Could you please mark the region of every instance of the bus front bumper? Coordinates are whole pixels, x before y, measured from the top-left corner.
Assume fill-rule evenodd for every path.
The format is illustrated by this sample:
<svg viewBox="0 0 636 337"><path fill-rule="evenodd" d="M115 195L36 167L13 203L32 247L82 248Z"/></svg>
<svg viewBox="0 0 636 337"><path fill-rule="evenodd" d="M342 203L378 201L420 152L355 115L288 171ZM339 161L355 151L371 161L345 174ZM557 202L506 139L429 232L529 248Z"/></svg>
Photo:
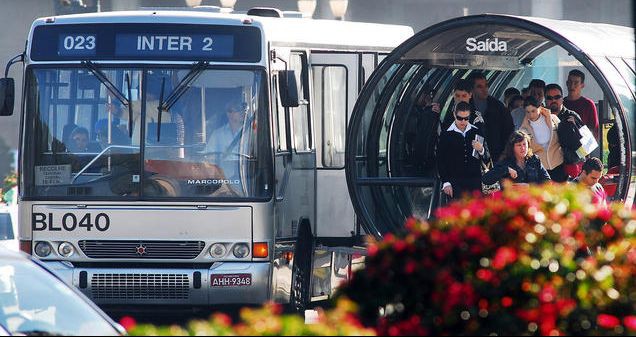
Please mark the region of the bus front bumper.
<svg viewBox="0 0 636 337"><path fill-rule="evenodd" d="M267 262L251 262L247 263L227 262L217 263L208 269L176 268L88 268L74 267L61 262L45 262L46 265L66 282L76 287L95 303L113 305L124 304L199 305L244 304L261 304L269 300L270 292L271 264Z"/></svg>

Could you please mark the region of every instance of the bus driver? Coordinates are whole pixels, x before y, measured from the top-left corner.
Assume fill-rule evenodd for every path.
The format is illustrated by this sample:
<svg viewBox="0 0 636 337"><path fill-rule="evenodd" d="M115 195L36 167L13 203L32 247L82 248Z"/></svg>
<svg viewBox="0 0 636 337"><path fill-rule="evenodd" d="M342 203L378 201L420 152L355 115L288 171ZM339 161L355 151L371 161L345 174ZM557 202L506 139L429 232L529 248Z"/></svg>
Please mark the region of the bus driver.
<svg viewBox="0 0 636 337"><path fill-rule="evenodd" d="M224 178L233 181L240 181L239 170L239 161L240 145L242 137L242 129L247 110L247 105L238 101L230 101L226 106L226 111L227 121L224 125L213 130L207 143L205 152L211 155L214 160L222 169L224 173Z"/></svg>

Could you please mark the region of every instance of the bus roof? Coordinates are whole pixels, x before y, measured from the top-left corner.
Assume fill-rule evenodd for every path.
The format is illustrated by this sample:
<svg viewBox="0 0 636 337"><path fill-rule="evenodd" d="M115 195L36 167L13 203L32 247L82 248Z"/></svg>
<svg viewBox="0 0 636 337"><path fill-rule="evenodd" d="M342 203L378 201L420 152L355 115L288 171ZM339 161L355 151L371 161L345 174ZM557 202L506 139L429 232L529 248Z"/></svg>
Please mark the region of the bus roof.
<svg viewBox="0 0 636 337"><path fill-rule="evenodd" d="M303 45L310 44L359 47L370 46L387 48L391 49L413 35L413 30L410 26L366 23L331 20L324 20L284 17L278 18L255 16L245 14L216 12L206 9L196 10L184 8L182 9L121 11L56 16L37 19L34 23L32 29L40 25L85 24L112 23L159 23L190 24L250 25L262 27L266 42L279 42L294 45Z"/></svg>

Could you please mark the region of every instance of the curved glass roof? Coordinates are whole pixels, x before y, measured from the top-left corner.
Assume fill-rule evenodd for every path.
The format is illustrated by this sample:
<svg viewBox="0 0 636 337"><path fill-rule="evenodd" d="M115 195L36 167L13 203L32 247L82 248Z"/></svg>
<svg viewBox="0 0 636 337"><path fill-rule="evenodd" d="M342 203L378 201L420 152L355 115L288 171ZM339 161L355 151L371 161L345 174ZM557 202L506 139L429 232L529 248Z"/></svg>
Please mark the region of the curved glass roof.
<svg viewBox="0 0 636 337"><path fill-rule="evenodd" d="M414 160L413 138L427 138L440 130L431 125L414 131L415 120L414 105L423 88L433 88L435 100L442 106L441 119L452 104L452 88L455 82L475 71L484 72L489 82L491 95L501 100L505 89L512 86L522 89L533 78L541 78L547 83L559 83L566 91L565 80L570 69L580 69L587 73L585 95L590 96L597 104L602 128L598 135L602 148L597 154L607 162L607 142L606 129L615 124L619 131L621 163L617 168L621 173L616 182L617 190L614 198L632 202L634 190L632 159L634 114L636 97L634 90L634 28L610 25L503 15L484 14L453 19L432 26L418 33L397 47L372 75L360 94L352 115L347 140L347 180L354 207L368 233L377 236L401 230L406 219L411 216L426 218L433 216L435 208L442 203L438 175L435 168L421 168Z"/></svg>

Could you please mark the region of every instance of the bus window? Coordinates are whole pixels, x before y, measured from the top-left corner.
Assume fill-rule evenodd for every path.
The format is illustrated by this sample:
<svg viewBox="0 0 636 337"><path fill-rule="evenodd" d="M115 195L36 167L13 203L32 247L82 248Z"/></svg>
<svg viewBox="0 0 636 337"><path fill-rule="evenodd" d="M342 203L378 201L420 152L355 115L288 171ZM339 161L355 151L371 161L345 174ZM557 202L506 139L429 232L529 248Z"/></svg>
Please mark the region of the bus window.
<svg viewBox="0 0 636 337"><path fill-rule="evenodd" d="M347 120L347 96L348 92L347 83L347 69L343 66L313 66L314 80L315 106L317 111L322 111L322 166L329 168L344 168L345 141Z"/></svg>
<svg viewBox="0 0 636 337"><path fill-rule="evenodd" d="M273 75L272 84L272 108L274 112L273 114L276 119L276 152L288 152L287 134L285 114L285 109L282 105L279 99L278 92L278 77Z"/></svg>
<svg viewBox="0 0 636 337"><path fill-rule="evenodd" d="M299 87L299 99L301 103L297 108L290 108L293 128L293 133L294 147L297 152L309 152L313 147L312 140L311 127L309 115L309 104L307 103L309 98L307 83L307 62L305 54L293 54L290 59L290 69L295 70L296 80Z"/></svg>

